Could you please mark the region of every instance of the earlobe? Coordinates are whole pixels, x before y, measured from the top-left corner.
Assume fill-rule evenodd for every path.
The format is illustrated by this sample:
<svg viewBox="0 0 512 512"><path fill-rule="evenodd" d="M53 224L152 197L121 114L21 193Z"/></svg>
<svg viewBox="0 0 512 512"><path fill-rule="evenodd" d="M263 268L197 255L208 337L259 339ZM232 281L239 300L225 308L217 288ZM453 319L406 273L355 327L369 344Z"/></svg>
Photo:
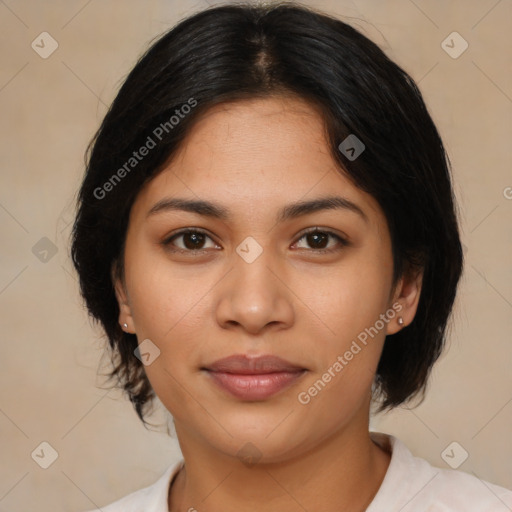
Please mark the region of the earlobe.
<svg viewBox="0 0 512 512"><path fill-rule="evenodd" d="M393 304L398 303L400 306L399 313L394 322L389 324L387 334L393 334L412 323L416 313L420 297L423 278L423 270L414 272L410 272L402 277L398 283L395 291Z"/></svg>
<svg viewBox="0 0 512 512"><path fill-rule="evenodd" d="M125 332L134 333L135 328L131 311L131 308L126 290L125 285L122 279L118 274L115 266L113 266L111 276L114 287L115 293L119 308L119 316L118 320L122 328Z"/></svg>

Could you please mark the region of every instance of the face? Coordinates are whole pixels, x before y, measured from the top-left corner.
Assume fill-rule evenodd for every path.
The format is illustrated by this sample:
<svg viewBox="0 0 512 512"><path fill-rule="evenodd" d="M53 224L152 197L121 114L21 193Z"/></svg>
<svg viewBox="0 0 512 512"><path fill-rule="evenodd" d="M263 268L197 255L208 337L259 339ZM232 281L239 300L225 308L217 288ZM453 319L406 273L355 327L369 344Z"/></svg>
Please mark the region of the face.
<svg viewBox="0 0 512 512"><path fill-rule="evenodd" d="M393 259L387 222L376 200L353 185L330 155L319 114L313 107L296 99L274 98L230 103L214 107L195 124L178 153L168 166L141 190L131 210L126 242L124 283L116 282L121 324L126 322L148 355L145 370L155 392L174 418L177 432L222 453L234 456L247 441L254 444L265 461L283 460L308 450L329 436L356 425L367 430L370 391L386 334L396 333L399 313L408 324L416 304L414 287L401 280L396 288L392 286ZM239 377L238 386L249 386L255 393L239 397L220 385L208 369L215 361L235 354L249 356L274 355L303 370L282 375L284 388L260 381L262 395L254 378ZM215 207L181 207L176 200L209 202ZM334 197L330 209L316 201ZM291 207L297 203L310 203L308 207Z"/></svg>

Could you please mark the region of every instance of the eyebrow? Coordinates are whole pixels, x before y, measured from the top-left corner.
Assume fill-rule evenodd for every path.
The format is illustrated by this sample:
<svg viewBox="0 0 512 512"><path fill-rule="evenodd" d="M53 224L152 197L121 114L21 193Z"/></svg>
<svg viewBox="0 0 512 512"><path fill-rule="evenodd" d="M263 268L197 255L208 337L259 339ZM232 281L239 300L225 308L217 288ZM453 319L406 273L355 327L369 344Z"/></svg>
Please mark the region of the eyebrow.
<svg viewBox="0 0 512 512"><path fill-rule="evenodd" d="M330 196L311 200L304 200L289 204L283 207L278 213L275 221L279 223L289 220L324 210L346 210L357 214L366 222L368 222L368 218L364 211L358 205L347 199L339 196ZM147 217L160 213L170 211L185 211L208 217L226 221L230 219L230 211L226 208L218 204L209 201L201 200L194 200L183 198L163 198L154 205L148 212Z"/></svg>

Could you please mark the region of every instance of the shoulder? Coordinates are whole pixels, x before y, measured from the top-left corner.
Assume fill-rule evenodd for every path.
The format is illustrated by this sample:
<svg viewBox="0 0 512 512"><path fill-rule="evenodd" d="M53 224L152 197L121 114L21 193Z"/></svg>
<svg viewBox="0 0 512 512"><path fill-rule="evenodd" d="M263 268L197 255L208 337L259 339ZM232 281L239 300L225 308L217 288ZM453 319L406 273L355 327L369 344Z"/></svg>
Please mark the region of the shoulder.
<svg viewBox="0 0 512 512"><path fill-rule="evenodd" d="M425 489L432 496L432 503L439 508L432 508L432 512L443 512L463 510L467 512L509 512L512 508L512 491L481 479L475 475L452 469L444 469L431 466L435 473L431 482L431 490Z"/></svg>
<svg viewBox="0 0 512 512"><path fill-rule="evenodd" d="M371 437L375 442L391 452L391 461L383 481L367 512L377 512L397 510L404 512L508 512L512 511L512 491L481 479L475 475L456 470L432 466L427 460L413 455L403 442L391 435L371 431Z"/></svg>
<svg viewBox="0 0 512 512"><path fill-rule="evenodd" d="M108 505L89 510L86 512L140 512L142 509L145 512L168 512L168 507L167 500L170 483L181 467L184 461L183 459L169 466L161 477L151 485L137 490Z"/></svg>

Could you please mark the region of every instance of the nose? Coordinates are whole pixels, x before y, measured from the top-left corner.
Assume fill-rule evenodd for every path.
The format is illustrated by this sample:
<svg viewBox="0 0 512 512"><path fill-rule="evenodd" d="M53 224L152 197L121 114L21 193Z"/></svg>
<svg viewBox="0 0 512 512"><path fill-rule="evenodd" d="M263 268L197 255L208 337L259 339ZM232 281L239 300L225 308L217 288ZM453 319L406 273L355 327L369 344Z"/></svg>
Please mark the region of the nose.
<svg viewBox="0 0 512 512"><path fill-rule="evenodd" d="M238 328L256 336L267 330L278 330L288 328L293 324L295 315L292 298L293 294L286 283L287 279L286 271L281 262L272 261L270 250L264 250L256 260L249 263L235 253L233 257L233 267L219 284L217 288L218 296L216 316L219 324L222 328L229 329Z"/></svg>

